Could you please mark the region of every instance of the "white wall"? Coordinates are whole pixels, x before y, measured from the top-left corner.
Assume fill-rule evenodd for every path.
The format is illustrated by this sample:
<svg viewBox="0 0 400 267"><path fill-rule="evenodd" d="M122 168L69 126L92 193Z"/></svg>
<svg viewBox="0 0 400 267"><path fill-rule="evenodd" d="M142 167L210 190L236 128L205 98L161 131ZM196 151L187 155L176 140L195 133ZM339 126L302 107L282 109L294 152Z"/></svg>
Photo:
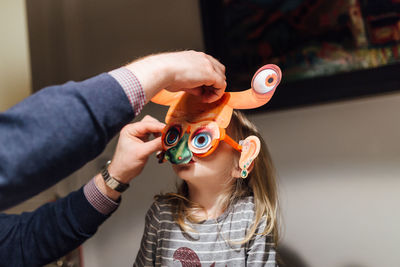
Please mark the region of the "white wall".
<svg viewBox="0 0 400 267"><path fill-rule="evenodd" d="M0 3L0 38L1 42L0 49L0 112L5 110L19 102L30 94L31 90L31 80L29 56L29 48L25 8L25 0L2 0Z"/></svg>
<svg viewBox="0 0 400 267"><path fill-rule="evenodd" d="M296 250L313 267L383 266L388 267L400 266L400 258L397 251L400 240L400 215L397 208L400 203L400 122L399 118L400 108L400 93L357 100L266 114L258 114L251 117L261 129L269 145L278 171L285 228L284 235L284 242Z"/></svg>

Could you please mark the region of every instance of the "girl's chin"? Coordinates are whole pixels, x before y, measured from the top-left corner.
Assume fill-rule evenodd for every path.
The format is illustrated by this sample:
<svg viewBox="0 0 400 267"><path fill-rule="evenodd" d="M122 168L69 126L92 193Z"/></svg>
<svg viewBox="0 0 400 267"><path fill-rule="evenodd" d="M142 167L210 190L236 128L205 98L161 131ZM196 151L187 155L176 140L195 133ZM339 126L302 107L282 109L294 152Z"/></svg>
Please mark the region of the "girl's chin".
<svg viewBox="0 0 400 267"><path fill-rule="evenodd" d="M184 180L191 179L195 176L195 174L193 166L180 166L178 167L174 167L174 171L177 175L179 177Z"/></svg>
<svg viewBox="0 0 400 267"><path fill-rule="evenodd" d="M177 174L179 174L179 172L186 172L190 170L193 170L194 168L194 164L189 163L187 164L182 164L176 165L172 165L172 167Z"/></svg>
<svg viewBox="0 0 400 267"><path fill-rule="evenodd" d="M179 165L173 166L174 171L179 178L188 182L196 180L197 181L201 180L202 179L209 179L209 177L202 172L200 171L199 173L199 169L196 170L195 166L194 166L190 164L186 164L182 165ZM201 173L203 175L198 175Z"/></svg>

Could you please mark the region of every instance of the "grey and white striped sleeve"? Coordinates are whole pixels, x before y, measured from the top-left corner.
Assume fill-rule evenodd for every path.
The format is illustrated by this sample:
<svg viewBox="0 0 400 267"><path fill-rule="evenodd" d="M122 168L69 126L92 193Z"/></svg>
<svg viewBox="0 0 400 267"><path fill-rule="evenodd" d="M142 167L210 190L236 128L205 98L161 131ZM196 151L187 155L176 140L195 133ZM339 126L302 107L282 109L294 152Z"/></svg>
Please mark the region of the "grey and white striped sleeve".
<svg viewBox="0 0 400 267"><path fill-rule="evenodd" d="M158 231L160 224L159 214L160 210L156 202L154 202L148 211L145 218L145 226L140 248L133 266L135 267L150 266L154 266L156 261L156 255L158 235Z"/></svg>
<svg viewBox="0 0 400 267"><path fill-rule="evenodd" d="M246 266L255 266L253 267L264 266L273 267L278 266L276 262L276 255L275 246L272 240L271 235L265 235L255 234L252 238L248 243L247 249L246 251L247 255ZM262 232L266 224L265 220L263 220L256 231L256 233Z"/></svg>

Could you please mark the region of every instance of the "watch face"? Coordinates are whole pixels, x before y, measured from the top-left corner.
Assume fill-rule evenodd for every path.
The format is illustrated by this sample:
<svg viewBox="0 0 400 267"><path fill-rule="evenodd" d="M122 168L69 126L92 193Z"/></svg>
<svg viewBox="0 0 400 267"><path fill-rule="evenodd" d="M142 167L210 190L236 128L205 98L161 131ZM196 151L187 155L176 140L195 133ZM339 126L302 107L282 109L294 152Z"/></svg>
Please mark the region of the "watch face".
<svg viewBox="0 0 400 267"><path fill-rule="evenodd" d="M118 181L111 177L109 177L109 180L108 178L106 182L107 186L108 186L112 189L114 190L121 184Z"/></svg>
<svg viewBox="0 0 400 267"><path fill-rule="evenodd" d="M129 184L125 184L118 181L115 178L111 177L107 169L107 168L109 164L107 164L101 173L106 184L111 189L121 193L126 190L129 186Z"/></svg>
<svg viewBox="0 0 400 267"><path fill-rule="evenodd" d="M116 191L121 193L126 190L129 186L129 184L125 184L121 183L115 179L110 176L109 177L107 180L105 180L107 186Z"/></svg>

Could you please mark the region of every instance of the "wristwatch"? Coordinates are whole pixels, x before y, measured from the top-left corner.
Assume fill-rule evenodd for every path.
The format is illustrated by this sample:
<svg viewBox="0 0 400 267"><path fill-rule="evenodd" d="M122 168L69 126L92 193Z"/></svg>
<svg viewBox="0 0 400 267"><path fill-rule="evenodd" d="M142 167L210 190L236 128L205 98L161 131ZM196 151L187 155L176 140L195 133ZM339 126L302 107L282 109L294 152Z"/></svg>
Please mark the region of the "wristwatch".
<svg viewBox="0 0 400 267"><path fill-rule="evenodd" d="M101 172L101 174L107 186L112 189L116 191L121 193L125 191L129 186L129 184L122 183L117 180L109 174L108 169L109 164L110 166L111 161L112 160L108 161L104 167Z"/></svg>

